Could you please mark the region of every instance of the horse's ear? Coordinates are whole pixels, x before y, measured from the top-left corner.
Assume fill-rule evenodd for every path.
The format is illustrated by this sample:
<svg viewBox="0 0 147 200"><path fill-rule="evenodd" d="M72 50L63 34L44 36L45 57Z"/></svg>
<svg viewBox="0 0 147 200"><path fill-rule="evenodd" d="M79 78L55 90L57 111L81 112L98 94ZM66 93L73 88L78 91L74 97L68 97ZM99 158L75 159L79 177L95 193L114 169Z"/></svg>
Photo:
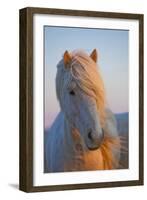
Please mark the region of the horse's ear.
<svg viewBox="0 0 147 200"><path fill-rule="evenodd" d="M98 58L97 54L97 50L95 48L90 55L90 56L94 62L97 62L97 58Z"/></svg>
<svg viewBox="0 0 147 200"><path fill-rule="evenodd" d="M67 50L66 50L63 57L65 69L66 68L70 67L69 66L70 61L71 63L71 56Z"/></svg>

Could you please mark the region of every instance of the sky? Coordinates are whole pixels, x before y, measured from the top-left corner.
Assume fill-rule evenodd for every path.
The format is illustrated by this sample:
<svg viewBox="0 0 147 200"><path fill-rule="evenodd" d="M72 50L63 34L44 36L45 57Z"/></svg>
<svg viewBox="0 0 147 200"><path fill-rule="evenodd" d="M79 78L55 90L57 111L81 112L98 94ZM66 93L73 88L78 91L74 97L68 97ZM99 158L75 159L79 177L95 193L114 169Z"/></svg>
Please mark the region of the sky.
<svg viewBox="0 0 147 200"><path fill-rule="evenodd" d="M64 53L67 49L69 52L77 49L82 49L90 54L92 50L96 48L98 53L98 62L102 76L105 86L106 91L107 103L108 107L115 113L128 112L128 95L129 91L128 84L128 72L129 70L128 49L129 31L125 30L97 29L61 27L57 27L45 26L44 29L44 78L45 76L44 83L45 88L44 91L44 98L45 100L44 104L45 108L45 127L49 127L52 123L60 110L58 102L56 96L55 84L55 80L57 69L57 63L61 60Z"/></svg>

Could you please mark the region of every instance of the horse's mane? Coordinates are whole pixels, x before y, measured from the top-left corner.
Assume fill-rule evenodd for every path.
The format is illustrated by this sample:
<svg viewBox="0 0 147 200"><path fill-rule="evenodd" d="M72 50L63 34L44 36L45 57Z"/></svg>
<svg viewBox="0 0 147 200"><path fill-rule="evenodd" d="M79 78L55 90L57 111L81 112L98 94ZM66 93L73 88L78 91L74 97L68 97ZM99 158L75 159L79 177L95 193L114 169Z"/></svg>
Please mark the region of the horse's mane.
<svg viewBox="0 0 147 200"><path fill-rule="evenodd" d="M63 88L67 87L68 83L69 85L73 79L77 84L77 86L87 94L94 97L96 99L97 107L100 116L100 120L102 128L104 127L106 116L106 110L105 112L106 106L105 90L104 86L103 81L100 74L100 69L96 63L91 59L89 55L84 52L80 50L76 50L70 54L71 58L71 62L69 63L70 67L69 68L65 68L63 59L58 63L57 67L58 67L56 79L56 86L57 98L61 100L62 98L62 94L64 97ZM116 151L120 151L121 145L121 141L119 136L113 137L109 135L105 135L105 137L103 143L99 149L98 151L90 152L86 154L86 158L88 165L93 163L92 162L91 158L92 159L98 156L99 158L101 157L102 159L101 164L99 161L99 169L113 169L118 167L119 165L119 160L114 154L112 150ZM91 166L87 168L95 168Z"/></svg>
<svg viewBox="0 0 147 200"><path fill-rule="evenodd" d="M100 74L100 70L96 63L90 58L90 56L83 51L79 50L77 50L71 53L71 55L72 59L70 65L70 76L67 76L66 70L64 68L63 60L60 61L58 65L58 69L56 81L57 89L57 95L58 99L61 94L62 90L61 86L65 84L69 84L72 78L82 90L89 95L94 97L95 98L97 103L97 107L100 117L102 127L103 127L105 116L105 91L103 81Z"/></svg>
<svg viewBox="0 0 147 200"><path fill-rule="evenodd" d="M87 170L104 170L120 168L120 162L116 154L120 152L121 144L120 138L118 137L114 137L107 135L105 135L104 140L102 143L101 147L95 151L86 151L84 152L83 159L81 165L84 164L84 168ZM77 129L73 129L72 132L72 136L77 140L80 136L79 137L80 134ZM78 164L80 161L78 158ZM81 157L77 157L79 158ZM75 161L76 163L76 160Z"/></svg>

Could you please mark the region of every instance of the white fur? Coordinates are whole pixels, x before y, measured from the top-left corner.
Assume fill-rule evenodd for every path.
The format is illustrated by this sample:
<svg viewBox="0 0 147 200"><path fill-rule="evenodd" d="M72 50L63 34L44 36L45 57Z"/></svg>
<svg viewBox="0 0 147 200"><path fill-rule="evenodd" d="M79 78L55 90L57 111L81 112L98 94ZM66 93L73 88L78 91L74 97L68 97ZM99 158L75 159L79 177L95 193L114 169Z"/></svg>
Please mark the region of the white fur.
<svg viewBox="0 0 147 200"><path fill-rule="evenodd" d="M56 82L57 94L58 99L60 103L61 111L58 115L52 126L45 134L45 166L46 164L45 172L55 172L68 171L83 170L90 169L85 166L84 155L95 152L99 153L98 150L89 150L88 146L96 145L95 141L97 142L103 133L111 135L114 137L118 135L116 127L116 122L114 116L110 110L105 108L106 117L105 118L105 123L103 127L102 126L100 113L98 109L97 102L93 88L97 86L94 86L94 84L92 89L88 82L89 81L91 85L88 75L89 75L85 70L90 70L88 67L91 67L91 72L93 69L93 73L97 73L96 68L96 64L84 52L76 52L72 53L73 57L70 68L65 68L64 64L63 59L59 62L57 72ZM80 70L83 70L85 81L84 83L87 83L88 87L83 89L87 85L82 86L80 80ZM88 133L90 129L95 140L93 143L88 138ZM75 92L74 96L70 95L71 89ZM95 166L98 158L94 158ZM77 70L75 75L74 73L74 68L78 69ZM99 76L96 74L95 79ZM79 147L80 151L76 149ZM119 153L117 156L119 157Z"/></svg>

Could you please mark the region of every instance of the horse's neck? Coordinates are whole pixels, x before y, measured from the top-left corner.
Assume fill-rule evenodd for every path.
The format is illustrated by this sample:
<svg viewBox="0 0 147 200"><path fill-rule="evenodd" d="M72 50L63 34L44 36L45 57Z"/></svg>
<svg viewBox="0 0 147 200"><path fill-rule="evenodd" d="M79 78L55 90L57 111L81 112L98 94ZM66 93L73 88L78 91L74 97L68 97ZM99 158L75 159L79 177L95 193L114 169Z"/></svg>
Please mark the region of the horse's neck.
<svg viewBox="0 0 147 200"><path fill-rule="evenodd" d="M118 160L116 155L113 155L114 152L112 150L114 147L114 150L119 150L120 147L119 142L119 138L111 138L111 136L105 138L105 140L102 146L102 147L95 151L85 151L84 149L84 145L80 137L80 133L75 129L71 126L67 119L65 117L64 122L64 148L63 146L64 152L64 159L65 163L64 168L65 171L88 170L99 169L111 169L115 168L118 164Z"/></svg>
<svg viewBox="0 0 147 200"><path fill-rule="evenodd" d="M82 141L80 137L80 134L77 129L73 128L68 121L68 120L65 119L64 132L64 159L65 161L64 170L73 170L71 171L79 170L83 169L84 163L84 152L83 145Z"/></svg>
<svg viewBox="0 0 147 200"><path fill-rule="evenodd" d="M74 128L66 118L64 118L64 139L65 147L67 150L68 153L70 148L71 151L75 151L76 144L81 143L80 135L78 131L76 131L78 130Z"/></svg>

